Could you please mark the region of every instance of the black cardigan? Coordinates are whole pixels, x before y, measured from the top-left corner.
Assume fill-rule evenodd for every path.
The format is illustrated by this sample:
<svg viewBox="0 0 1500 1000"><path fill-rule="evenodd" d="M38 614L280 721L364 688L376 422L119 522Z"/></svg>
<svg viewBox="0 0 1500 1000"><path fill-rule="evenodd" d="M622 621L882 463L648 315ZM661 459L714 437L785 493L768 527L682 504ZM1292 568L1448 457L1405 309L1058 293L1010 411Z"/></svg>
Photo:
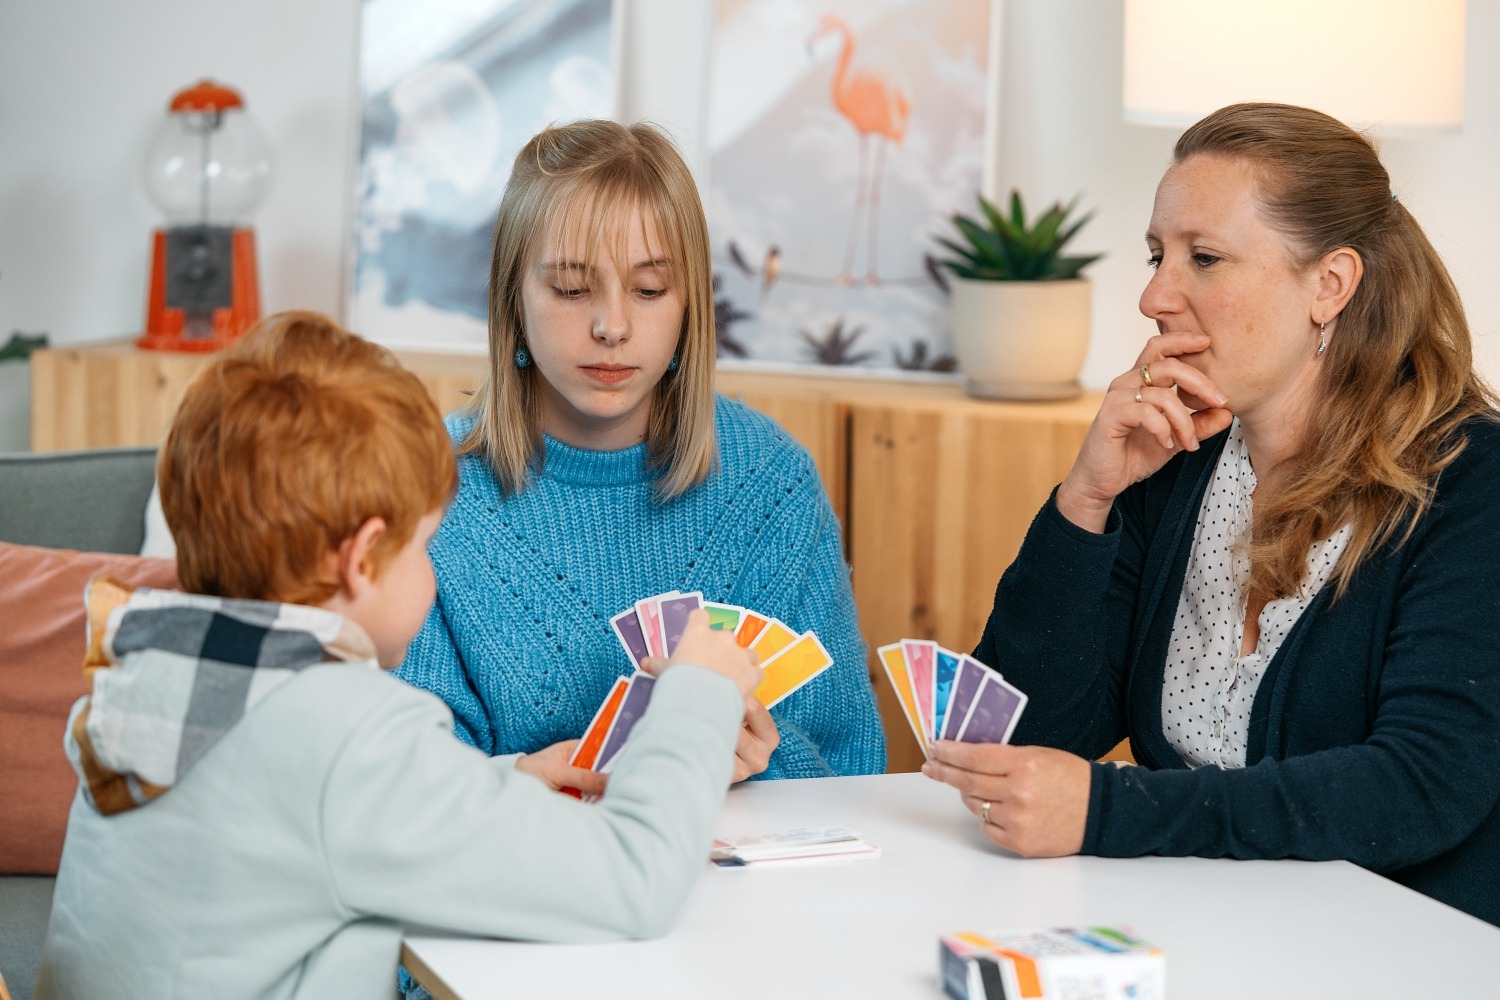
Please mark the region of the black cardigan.
<svg viewBox="0 0 1500 1000"><path fill-rule="evenodd" d="M1127 735L1140 768L1094 765L1083 853L1114 857L1147 855L1350 860L1486 920L1500 925L1500 509L1500 424L1478 418L1465 425L1468 447L1439 477L1434 503L1404 544L1389 543L1363 565L1340 600L1331 582L1305 611L1267 667L1251 709L1245 769L1188 768L1164 737L1161 719L1164 665L1198 512L1227 432L1118 496L1104 534L1086 532L1065 519L1050 499L1031 525L1020 552L999 583L993 611L975 654L1031 696L1013 741L1059 747L1094 760Z"/></svg>

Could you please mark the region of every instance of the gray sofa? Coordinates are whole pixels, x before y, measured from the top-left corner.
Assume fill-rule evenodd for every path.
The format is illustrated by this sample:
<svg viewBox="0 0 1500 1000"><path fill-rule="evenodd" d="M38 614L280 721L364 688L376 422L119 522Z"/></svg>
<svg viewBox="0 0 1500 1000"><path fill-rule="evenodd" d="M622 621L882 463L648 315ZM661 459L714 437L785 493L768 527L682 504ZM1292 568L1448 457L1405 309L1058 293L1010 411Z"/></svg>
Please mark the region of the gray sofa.
<svg viewBox="0 0 1500 1000"><path fill-rule="evenodd" d="M129 448L44 454L0 454L0 541L94 552L139 553L144 537L144 514L154 478L155 448ZM0 968L15 1000L32 1000L35 977L52 898L53 878L34 876L0 875Z"/></svg>

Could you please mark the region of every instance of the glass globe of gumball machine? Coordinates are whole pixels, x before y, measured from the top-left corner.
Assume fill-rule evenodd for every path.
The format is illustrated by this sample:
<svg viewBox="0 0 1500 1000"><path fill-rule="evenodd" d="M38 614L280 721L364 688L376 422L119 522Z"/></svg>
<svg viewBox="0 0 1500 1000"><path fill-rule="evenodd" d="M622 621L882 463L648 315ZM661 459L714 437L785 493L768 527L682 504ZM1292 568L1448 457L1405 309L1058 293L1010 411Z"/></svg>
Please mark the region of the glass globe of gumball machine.
<svg viewBox="0 0 1500 1000"><path fill-rule="evenodd" d="M251 217L270 187L271 162L259 129L245 111L243 97L233 89L208 79L173 95L167 114L150 144L145 165L145 185L149 195L165 217L165 225L154 231L145 328L136 345L151 349L205 351L226 347L259 318L258 282Z"/></svg>

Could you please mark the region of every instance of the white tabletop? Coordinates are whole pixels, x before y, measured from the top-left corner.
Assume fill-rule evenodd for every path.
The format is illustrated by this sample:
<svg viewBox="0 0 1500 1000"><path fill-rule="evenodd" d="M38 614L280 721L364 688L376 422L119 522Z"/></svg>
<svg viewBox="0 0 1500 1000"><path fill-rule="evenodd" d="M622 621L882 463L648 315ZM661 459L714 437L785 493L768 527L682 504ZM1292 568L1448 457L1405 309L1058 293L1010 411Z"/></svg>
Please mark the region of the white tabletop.
<svg viewBox="0 0 1500 1000"><path fill-rule="evenodd" d="M674 929L662 940L591 945L546 945L417 934L408 937L402 958L436 996L471 1000L601 996L672 998L939 998L937 939L943 932L1124 924L1165 951L1169 996L1176 1000L1387 998L1500 996L1500 930L1346 862L1248 862L1163 858L1018 860L990 845L953 790L916 774L753 783L732 789L717 828L726 837L807 826L846 825L884 849L880 860L811 867L722 870L708 866Z"/></svg>

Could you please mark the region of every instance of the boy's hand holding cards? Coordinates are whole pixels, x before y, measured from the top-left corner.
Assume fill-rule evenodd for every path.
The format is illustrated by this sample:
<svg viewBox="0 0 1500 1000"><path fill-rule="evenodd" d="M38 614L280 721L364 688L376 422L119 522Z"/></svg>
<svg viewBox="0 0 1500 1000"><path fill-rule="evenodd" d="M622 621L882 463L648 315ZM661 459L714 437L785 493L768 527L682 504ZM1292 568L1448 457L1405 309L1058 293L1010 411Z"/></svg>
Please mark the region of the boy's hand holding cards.
<svg viewBox="0 0 1500 1000"><path fill-rule="evenodd" d="M762 676L752 694L768 709L807 683L832 664L832 658L812 631L799 634L778 620L738 606L704 601L701 593L669 592L644 599L611 618L611 627L637 671L629 677L618 678L583 735L572 761L577 766L607 773L631 729L645 710L655 678L645 668L647 661L672 657L694 611L705 611L711 628L732 633L737 646L757 652Z"/></svg>
<svg viewBox="0 0 1500 1000"><path fill-rule="evenodd" d="M930 757L930 744L938 739L977 743L1008 743L1024 708L1028 697L982 663L965 654L955 653L926 640L905 639L879 648L877 653L924 755Z"/></svg>

